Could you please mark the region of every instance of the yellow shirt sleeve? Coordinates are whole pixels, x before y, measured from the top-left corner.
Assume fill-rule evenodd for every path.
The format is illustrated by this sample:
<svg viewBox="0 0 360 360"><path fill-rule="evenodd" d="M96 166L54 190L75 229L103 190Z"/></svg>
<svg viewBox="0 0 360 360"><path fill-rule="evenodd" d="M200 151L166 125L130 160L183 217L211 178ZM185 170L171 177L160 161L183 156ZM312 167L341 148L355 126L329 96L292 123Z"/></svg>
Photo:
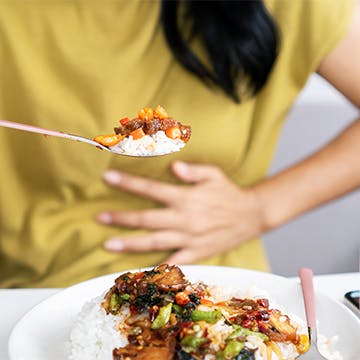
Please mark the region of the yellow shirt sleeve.
<svg viewBox="0 0 360 360"><path fill-rule="evenodd" d="M268 8L275 18L279 26L280 32L281 46L280 50L289 54L288 59L292 63L290 67L294 70L298 80L307 78L305 76L315 71L321 62L336 46L339 42L347 33L353 13L355 8L356 0L276 0L268 3Z"/></svg>

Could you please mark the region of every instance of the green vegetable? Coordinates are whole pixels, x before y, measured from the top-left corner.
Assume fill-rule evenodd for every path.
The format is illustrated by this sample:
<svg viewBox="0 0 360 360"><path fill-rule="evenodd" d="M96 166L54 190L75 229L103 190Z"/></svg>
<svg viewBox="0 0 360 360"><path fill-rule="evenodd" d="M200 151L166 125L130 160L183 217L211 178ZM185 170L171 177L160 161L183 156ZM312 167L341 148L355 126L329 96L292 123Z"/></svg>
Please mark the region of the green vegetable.
<svg viewBox="0 0 360 360"><path fill-rule="evenodd" d="M161 307L158 314L154 320L151 326L151 328L155 330L160 328L167 324L170 318L171 313L172 309L172 303L169 303L165 306Z"/></svg>
<svg viewBox="0 0 360 360"><path fill-rule="evenodd" d="M125 300L129 300L130 296L129 294L125 293L126 294L121 294L120 297L120 299Z"/></svg>
<svg viewBox="0 0 360 360"><path fill-rule="evenodd" d="M240 353L240 352L244 347L244 342L234 341L229 341L226 346L225 349L217 354L217 360L230 360Z"/></svg>
<svg viewBox="0 0 360 360"><path fill-rule="evenodd" d="M172 311L176 314L180 315L182 314L184 310L181 306L177 304L173 304L172 309Z"/></svg>
<svg viewBox="0 0 360 360"><path fill-rule="evenodd" d="M187 335L181 340L181 344L186 352L195 352L200 346L206 342L207 342L207 339L202 337L200 337L193 335Z"/></svg>
<svg viewBox="0 0 360 360"><path fill-rule="evenodd" d="M194 322L197 321L204 321L213 324L220 320L222 316L221 312L219 310L209 311L203 311L197 310L195 309L191 314L191 318Z"/></svg>
<svg viewBox="0 0 360 360"><path fill-rule="evenodd" d="M110 311L112 314L116 314L119 311L120 307L120 299L118 295L119 294L114 293L111 295L110 302Z"/></svg>
<svg viewBox="0 0 360 360"><path fill-rule="evenodd" d="M236 339L240 337L244 337L252 335L254 336L258 336L260 338L264 341L269 341L269 340L268 336L260 332L252 331L246 328L244 328L238 325L235 325L233 326L235 330L227 339L227 341Z"/></svg>

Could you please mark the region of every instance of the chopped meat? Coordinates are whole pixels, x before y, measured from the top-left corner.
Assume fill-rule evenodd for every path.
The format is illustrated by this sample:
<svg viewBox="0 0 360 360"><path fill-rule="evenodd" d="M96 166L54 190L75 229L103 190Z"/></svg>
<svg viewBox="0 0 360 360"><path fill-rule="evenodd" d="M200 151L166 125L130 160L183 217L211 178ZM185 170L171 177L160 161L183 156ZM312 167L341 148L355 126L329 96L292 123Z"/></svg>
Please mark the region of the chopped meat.
<svg viewBox="0 0 360 360"><path fill-rule="evenodd" d="M188 284L188 282L180 269L176 266L170 266L165 264L157 267L154 270L135 274L129 273L122 275L115 280L115 285L119 292L133 294L136 296L149 294L149 287L155 292L157 291L150 284L154 284L158 290L165 291L177 291L185 288Z"/></svg>
<svg viewBox="0 0 360 360"><path fill-rule="evenodd" d="M123 275L122 275L115 280L115 285L118 290L120 293L124 293L133 294L134 296L143 295L143 294L148 283L148 281L142 281L142 278L146 275L144 274L146 273L143 272L139 273L127 273Z"/></svg>
<svg viewBox="0 0 360 360"><path fill-rule="evenodd" d="M113 351L113 360L170 360L174 359L176 340L172 337L166 341L154 343L156 342L154 341L150 344L144 346L142 345L129 344L123 348L115 349Z"/></svg>
<svg viewBox="0 0 360 360"><path fill-rule="evenodd" d="M257 310L259 306L257 302L251 299L244 299L232 298L229 304L229 306L230 306L236 309L255 310Z"/></svg>
<svg viewBox="0 0 360 360"><path fill-rule="evenodd" d="M161 125L161 130L165 131L166 130L174 126L179 126L180 124L179 122L172 118L166 118L162 120Z"/></svg>
<svg viewBox="0 0 360 360"><path fill-rule="evenodd" d="M130 360L134 359L139 360L173 360L174 356L172 351L168 348L164 347L144 347L139 350L139 348L133 345L132 346L128 346L124 348L116 349L113 350L113 360Z"/></svg>
<svg viewBox="0 0 360 360"><path fill-rule="evenodd" d="M178 291L183 289L187 286L188 282L179 267L175 266L171 266L164 264L157 267L154 272L156 274L152 278L152 280L157 287L164 291Z"/></svg>
<svg viewBox="0 0 360 360"><path fill-rule="evenodd" d="M190 126L186 126L182 125L180 126L181 134L182 134L181 137L182 141L186 142L185 143L189 141L191 134L191 128Z"/></svg>
<svg viewBox="0 0 360 360"><path fill-rule="evenodd" d="M128 121L124 125L120 124L120 126L114 128L115 134L120 135L128 136L132 132L140 128L143 130L146 135L152 135L159 131L165 131L173 127L179 127L181 132L180 139L185 142L189 141L191 134L191 127L183 125L179 122L172 118L168 117L160 119L156 117L142 119L138 117Z"/></svg>
<svg viewBox="0 0 360 360"><path fill-rule="evenodd" d="M153 120L149 121L145 121L143 128L145 134L152 135L161 130L161 126L162 124L160 119L154 118Z"/></svg>

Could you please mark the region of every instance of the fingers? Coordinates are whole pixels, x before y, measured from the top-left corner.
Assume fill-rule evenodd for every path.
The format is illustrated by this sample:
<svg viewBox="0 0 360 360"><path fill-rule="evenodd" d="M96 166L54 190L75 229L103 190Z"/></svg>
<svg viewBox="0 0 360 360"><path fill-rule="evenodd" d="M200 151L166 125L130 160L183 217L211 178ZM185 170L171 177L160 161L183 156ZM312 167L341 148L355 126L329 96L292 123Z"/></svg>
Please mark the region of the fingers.
<svg viewBox="0 0 360 360"><path fill-rule="evenodd" d="M192 264L202 259L207 258L224 250L223 247L217 248L216 244L212 244L207 237L199 237L195 238L189 237L184 233L180 231L159 231L139 236L114 237L106 241L104 245L105 249L112 252L143 252L173 250L177 250L163 262L171 264Z"/></svg>
<svg viewBox="0 0 360 360"><path fill-rule="evenodd" d="M105 172L103 177L106 182L110 185L153 200L166 204L172 203L177 199L181 199L181 187L172 185L158 181L136 176L131 175L114 170L109 170Z"/></svg>
<svg viewBox="0 0 360 360"><path fill-rule="evenodd" d="M163 250L172 250L180 247L183 242L184 238L183 234L179 232L169 231L160 231L148 234L140 236L124 237L114 237L106 241L104 245L107 250L114 252L144 252L156 250L160 251Z"/></svg>
<svg viewBox="0 0 360 360"><path fill-rule="evenodd" d="M179 203L182 199L186 190L177 185L173 185L158 181L123 173L116 170L108 170L103 177L106 182L110 185L135 194L166 204ZM180 179L185 182L192 183L197 183L222 179L225 177L222 172L218 167L209 165L190 164L182 162L175 162L172 167L174 174Z"/></svg>
<svg viewBox="0 0 360 360"><path fill-rule="evenodd" d="M175 264L188 264L193 263L212 254L212 251L205 248L197 247L194 248L190 247L183 247L186 242L186 237L182 232L164 231L160 231L140 236L118 237L114 237L106 241L104 245L105 249L112 252L140 252L159 251L181 249L168 258L164 263Z"/></svg>
<svg viewBox="0 0 360 360"><path fill-rule="evenodd" d="M214 180L218 180L223 178L224 176L220 169L215 166L207 165L191 164L177 161L172 165L172 169L174 173L177 177L185 182L189 182L196 183Z"/></svg>
<svg viewBox="0 0 360 360"><path fill-rule="evenodd" d="M208 247L200 248L202 247L188 247L180 250L171 255L171 256L164 261L164 263L167 263L171 265L182 264L193 264L200 260L207 258L213 255L214 255L214 250Z"/></svg>
<svg viewBox="0 0 360 360"><path fill-rule="evenodd" d="M112 225L123 226L131 228L139 228L151 230L155 230L169 228L176 230L184 227L184 225L181 221L179 216L173 210L167 209L148 209L150 210L126 211L109 211L101 213L97 216L97 220L104 225Z"/></svg>

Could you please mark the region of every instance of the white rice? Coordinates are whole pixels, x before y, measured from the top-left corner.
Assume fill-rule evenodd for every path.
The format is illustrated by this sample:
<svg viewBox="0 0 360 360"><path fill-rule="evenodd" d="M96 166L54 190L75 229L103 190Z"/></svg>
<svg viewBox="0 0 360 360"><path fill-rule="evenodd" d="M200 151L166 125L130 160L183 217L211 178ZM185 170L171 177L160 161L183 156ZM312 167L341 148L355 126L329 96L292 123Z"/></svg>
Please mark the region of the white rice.
<svg viewBox="0 0 360 360"><path fill-rule="evenodd" d="M83 307L76 320L70 335L70 340L68 344L67 357L68 360L112 360L112 349L120 347L124 347L128 342L125 334L122 330L122 325L129 314L129 309L126 305L122 307L122 314L115 316L106 314L104 310L100 305L104 297L98 297L86 303ZM245 291L234 291L228 288L214 287L209 288L215 302L226 300L232 297L246 298L268 298L270 304L269 308L275 308L281 310L282 314L287 314L290 318L293 325L297 327L299 334L307 332L306 324L294 314L290 314L271 300L266 292L255 287L251 287ZM222 319L216 323L207 327L208 336L213 342L212 346L215 351L219 350L217 344L221 343L232 332L231 327L227 326ZM343 360L343 357L338 352L333 350L333 346L337 341L337 337L327 338L319 333L318 339L318 343L320 351L328 360ZM246 347L253 349L257 349L255 352L255 360L266 360L266 347L259 337L255 336L247 336ZM298 354L294 345L290 343L277 343L283 354L285 360L292 360L296 358ZM215 356L207 355L204 360L215 360ZM279 360L274 351L272 354L272 360Z"/></svg>
<svg viewBox="0 0 360 360"><path fill-rule="evenodd" d="M128 342L126 336L118 330L120 324L124 322L125 318L129 315L129 309L123 306L121 315L115 316L106 314L105 310L100 305L104 297L97 297L85 303L77 317L75 324L70 335L70 342L67 344L68 360L112 360L112 352L115 347L124 347Z"/></svg>
<svg viewBox="0 0 360 360"><path fill-rule="evenodd" d="M125 138L117 144L109 148L115 152L121 154L133 156L154 156L163 155L179 151L186 145L182 140L178 139L172 139L166 136L165 131L159 131L153 135L146 135L139 139L135 140L133 138L131 135Z"/></svg>

